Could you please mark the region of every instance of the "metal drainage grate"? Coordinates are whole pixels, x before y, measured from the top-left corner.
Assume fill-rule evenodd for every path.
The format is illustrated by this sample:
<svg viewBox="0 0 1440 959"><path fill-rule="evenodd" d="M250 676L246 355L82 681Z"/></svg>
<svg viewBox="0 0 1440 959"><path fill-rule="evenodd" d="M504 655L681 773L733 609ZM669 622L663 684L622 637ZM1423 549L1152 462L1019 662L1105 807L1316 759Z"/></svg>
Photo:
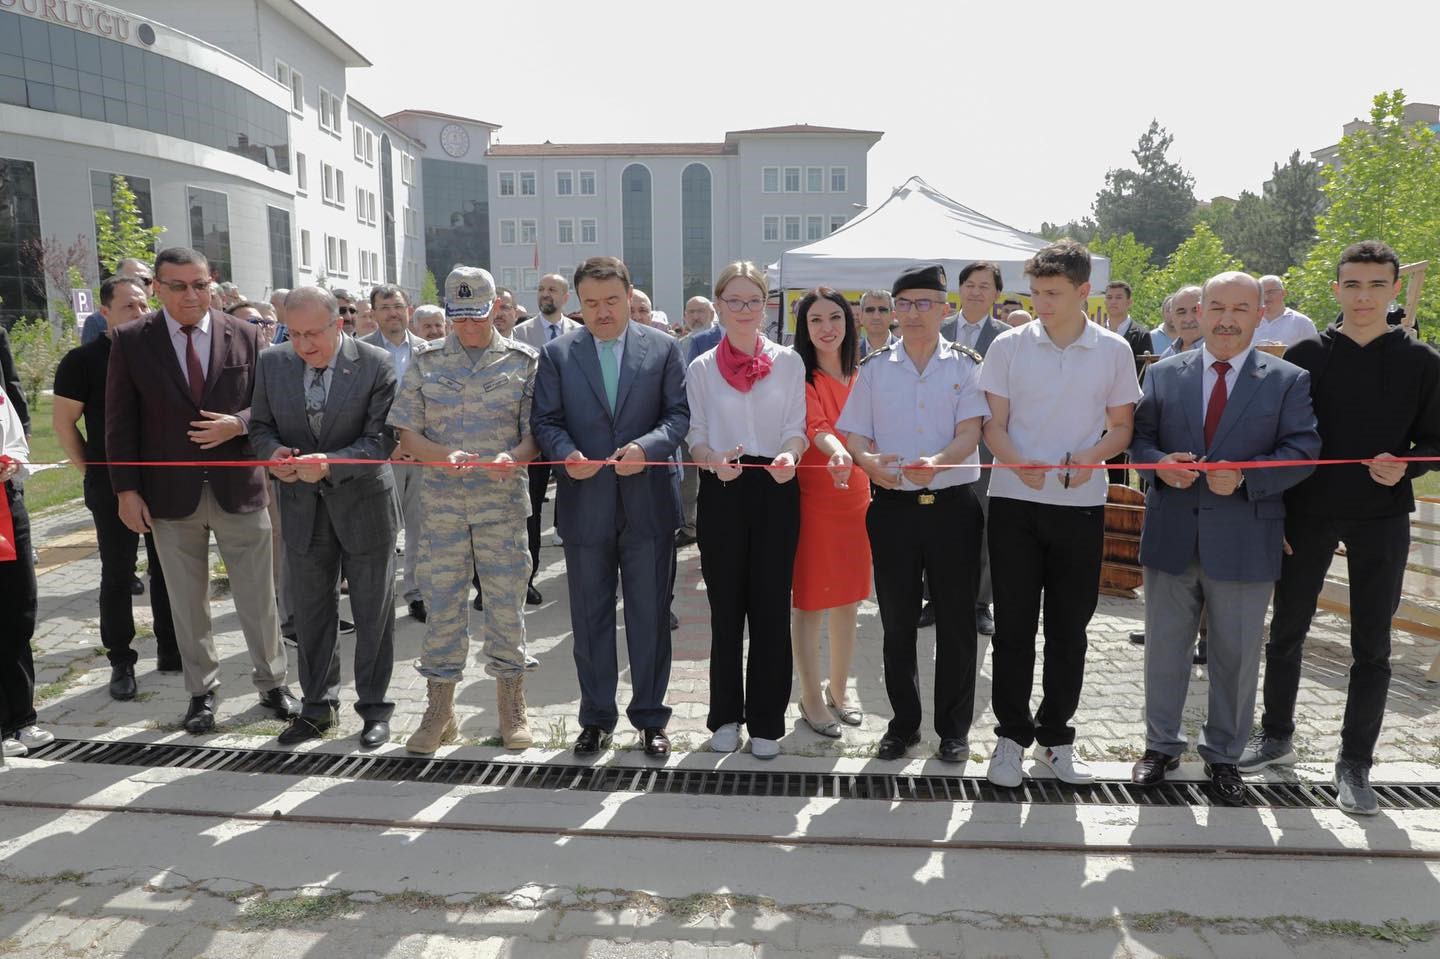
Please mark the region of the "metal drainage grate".
<svg viewBox="0 0 1440 959"><path fill-rule="evenodd" d="M181 744L148 744L60 739L31 751L29 757L51 761L341 778L559 790L789 798L825 798L912 802L975 802L1182 807L1215 806L1202 782L1171 782L1143 790L1119 781L1100 781L1088 786L1071 786L1052 779L1028 779L1016 789L997 788L981 777L864 773L814 773L570 765L354 754L298 753L277 750L221 748ZM1286 808L1334 808L1334 786L1302 782L1247 784L1247 797L1251 806ZM1382 810L1440 810L1440 784L1376 785Z"/></svg>

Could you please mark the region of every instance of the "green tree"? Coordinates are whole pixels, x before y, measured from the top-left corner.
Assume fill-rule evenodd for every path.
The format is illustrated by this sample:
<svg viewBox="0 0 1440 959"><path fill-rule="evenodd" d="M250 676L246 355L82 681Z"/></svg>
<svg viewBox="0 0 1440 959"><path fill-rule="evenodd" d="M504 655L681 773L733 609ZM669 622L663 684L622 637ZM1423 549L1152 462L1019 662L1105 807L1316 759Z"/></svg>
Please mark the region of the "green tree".
<svg viewBox="0 0 1440 959"><path fill-rule="evenodd" d="M440 305L438 285L435 276L431 271L427 270L423 277L420 295L421 305Z"/></svg>
<svg viewBox="0 0 1440 959"><path fill-rule="evenodd" d="M79 343L73 322L68 323L58 335L47 317L25 317L15 323L10 332L13 357L28 404L32 410L37 409L42 390L51 385L54 371L61 357Z"/></svg>
<svg viewBox="0 0 1440 959"><path fill-rule="evenodd" d="M1330 289L1339 255L1348 244L1365 239L1380 239L1395 248L1403 263L1424 260L1440 263L1440 149L1435 135L1426 124L1405 122L1403 90L1375 95L1369 125L1343 138L1339 145L1339 166L1322 171L1325 210L1316 220L1317 239L1302 263L1288 272L1287 287L1301 310L1322 324L1338 312ZM1417 327L1440 314L1440 283L1431 282L1423 292L1416 319Z"/></svg>
<svg viewBox="0 0 1440 959"><path fill-rule="evenodd" d="M1135 297L1137 304L1143 302L1157 323L1164 298L1186 285L1200 285L1218 273L1243 269L1241 262L1226 251L1220 239L1206 223L1197 223L1191 234L1173 252L1162 269L1156 270L1147 275Z"/></svg>
<svg viewBox="0 0 1440 959"><path fill-rule="evenodd" d="M1093 241L1096 235L1096 225L1094 220L1089 217L1085 217L1080 220L1072 220L1064 225L1047 222L1043 222L1037 232L1039 236L1051 241L1057 241L1064 238L1069 238L1088 245Z"/></svg>
<svg viewBox="0 0 1440 959"><path fill-rule="evenodd" d="M1131 233L1093 241L1089 246L1091 253L1109 258L1110 264L1110 280L1124 280L1132 286L1132 298L1131 316L1140 322L1152 327L1159 322L1159 300L1150 301L1142 298L1146 295L1148 278L1156 271L1151 262L1152 250L1138 241Z"/></svg>
<svg viewBox="0 0 1440 959"><path fill-rule="evenodd" d="M102 210L95 210L97 245L100 263L107 276L115 272L121 260L132 257L147 262L153 260L158 239L166 231L163 226L143 227L135 195L125 177L117 175L113 179L112 201L113 215Z"/></svg>
<svg viewBox="0 0 1440 959"><path fill-rule="evenodd" d="M1185 238L1196 203L1193 177L1167 155L1174 138L1153 119L1149 128L1140 138L1133 154L1138 169L1111 169L1106 176L1106 185L1097 195L1093 207L1099 236L1110 236L1131 233L1139 241L1152 249L1152 261L1158 265L1176 249Z"/></svg>
<svg viewBox="0 0 1440 959"><path fill-rule="evenodd" d="M1316 214L1323 206L1318 164L1302 160L1297 149L1283 167L1276 163L1262 196L1245 190L1236 201L1215 202L1208 208L1197 213L1197 221L1206 223L1221 239L1226 249L1257 273L1281 275L1303 259L1314 241Z"/></svg>

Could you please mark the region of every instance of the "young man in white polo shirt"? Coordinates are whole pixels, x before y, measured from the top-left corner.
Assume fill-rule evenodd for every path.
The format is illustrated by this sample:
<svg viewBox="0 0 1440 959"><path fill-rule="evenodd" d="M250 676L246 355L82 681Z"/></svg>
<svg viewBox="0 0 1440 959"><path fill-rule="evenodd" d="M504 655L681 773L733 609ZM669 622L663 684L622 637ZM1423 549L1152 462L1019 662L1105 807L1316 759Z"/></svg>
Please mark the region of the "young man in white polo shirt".
<svg viewBox="0 0 1440 959"><path fill-rule="evenodd" d="M1084 308L1090 289L1090 255L1082 245L1065 239L1037 252L1025 265L1037 320L1000 335L992 344L980 371L991 412L983 433L998 466L990 481L989 549L994 590L996 632L992 641L993 703L999 740L987 774L992 783L1009 788L1021 784L1024 749L1037 742L1034 758L1068 783L1088 783L1094 778L1085 763L1073 756L1074 729L1070 724L1082 688L1088 624L1097 604L1103 540L1104 469L1063 469L1068 463L1101 464L1127 448L1132 434L1134 406L1141 396L1130 345L1121 337L1087 320ZM1034 716L1030 710L1036 640L1043 595L1045 618L1043 698Z"/></svg>

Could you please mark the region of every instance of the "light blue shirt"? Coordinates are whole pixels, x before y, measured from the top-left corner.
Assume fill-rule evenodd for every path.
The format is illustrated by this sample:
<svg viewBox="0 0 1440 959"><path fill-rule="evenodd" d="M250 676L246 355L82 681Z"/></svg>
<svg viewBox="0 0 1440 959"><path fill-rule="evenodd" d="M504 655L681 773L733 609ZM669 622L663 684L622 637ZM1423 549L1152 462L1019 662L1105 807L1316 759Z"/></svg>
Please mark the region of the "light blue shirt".
<svg viewBox="0 0 1440 959"><path fill-rule="evenodd" d="M382 334L381 339L383 345L391 357L397 378L397 382L402 379L411 359L413 352L408 333L400 344L394 344Z"/></svg>

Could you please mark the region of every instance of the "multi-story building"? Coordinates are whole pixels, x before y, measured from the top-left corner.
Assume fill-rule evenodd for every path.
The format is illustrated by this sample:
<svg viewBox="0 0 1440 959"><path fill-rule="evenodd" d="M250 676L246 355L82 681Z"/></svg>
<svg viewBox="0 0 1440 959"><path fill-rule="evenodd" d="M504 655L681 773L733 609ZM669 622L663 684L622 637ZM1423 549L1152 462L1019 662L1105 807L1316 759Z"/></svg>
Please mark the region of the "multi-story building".
<svg viewBox="0 0 1440 959"><path fill-rule="evenodd" d="M1427 103L1409 102L1404 105L1403 119L1406 124L1424 124L1436 133L1440 133L1440 105ZM1313 151L1309 154L1315 161L1335 167L1340 165L1338 142ZM1363 129L1371 128L1369 121L1357 117L1342 126L1342 136L1349 136Z"/></svg>

